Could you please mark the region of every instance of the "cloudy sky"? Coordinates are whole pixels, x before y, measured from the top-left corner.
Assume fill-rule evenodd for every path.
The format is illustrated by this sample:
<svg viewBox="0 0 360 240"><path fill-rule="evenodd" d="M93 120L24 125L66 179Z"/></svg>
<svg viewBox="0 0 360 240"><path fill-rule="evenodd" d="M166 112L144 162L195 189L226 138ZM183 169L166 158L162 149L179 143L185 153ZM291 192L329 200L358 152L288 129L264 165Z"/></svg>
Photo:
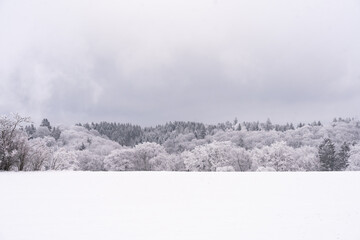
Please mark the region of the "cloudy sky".
<svg viewBox="0 0 360 240"><path fill-rule="evenodd" d="M266 120L269 116L274 122L322 120L331 121L334 116L359 117L360 92L360 2L356 0L195 0L60 0L55 1L27 0L0 0L0 114L6 114L12 111L31 116L35 122L47 116L51 122L71 124L77 122L102 121L130 122L148 126L174 120L187 120L213 123L233 119L236 115L239 120Z"/></svg>

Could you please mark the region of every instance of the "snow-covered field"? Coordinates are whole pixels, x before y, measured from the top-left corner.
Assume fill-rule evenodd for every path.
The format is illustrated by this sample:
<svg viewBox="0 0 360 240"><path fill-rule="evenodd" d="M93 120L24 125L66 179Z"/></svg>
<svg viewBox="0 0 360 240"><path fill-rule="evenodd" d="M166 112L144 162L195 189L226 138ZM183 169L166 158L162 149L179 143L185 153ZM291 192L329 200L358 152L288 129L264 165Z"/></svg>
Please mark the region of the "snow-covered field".
<svg viewBox="0 0 360 240"><path fill-rule="evenodd" d="M341 240L360 239L360 173L355 172L329 173L206 173L156 172L30 172L26 173L2 172L0 176L0 240L22 240L117 239L131 240L136 239L195 239L243 239L264 240L272 239L283 240L312 239Z"/></svg>

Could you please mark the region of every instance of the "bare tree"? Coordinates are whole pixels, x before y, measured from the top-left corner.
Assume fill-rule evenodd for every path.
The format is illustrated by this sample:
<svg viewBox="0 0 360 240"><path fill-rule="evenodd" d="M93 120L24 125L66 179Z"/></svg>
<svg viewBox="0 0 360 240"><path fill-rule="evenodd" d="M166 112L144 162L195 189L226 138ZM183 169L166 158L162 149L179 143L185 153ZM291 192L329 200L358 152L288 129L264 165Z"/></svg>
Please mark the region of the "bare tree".
<svg viewBox="0 0 360 240"><path fill-rule="evenodd" d="M30 146L27 137L21 136L17 142L17 159L18 157L17 163L17 167L19 171L24 171L27 165L29 160L30 150Z"/></svg>
<svg viewBox="0 0 360 240"><path fill-rule="evenodd" d="M17 156L19 144L18 139L19 141L18 135L22 132L19 129L23 123L30 123L30 117L22 117L18 114L11 114L11 116L1 116L0 119L0 170L9 171L19 160Z"/></svg>

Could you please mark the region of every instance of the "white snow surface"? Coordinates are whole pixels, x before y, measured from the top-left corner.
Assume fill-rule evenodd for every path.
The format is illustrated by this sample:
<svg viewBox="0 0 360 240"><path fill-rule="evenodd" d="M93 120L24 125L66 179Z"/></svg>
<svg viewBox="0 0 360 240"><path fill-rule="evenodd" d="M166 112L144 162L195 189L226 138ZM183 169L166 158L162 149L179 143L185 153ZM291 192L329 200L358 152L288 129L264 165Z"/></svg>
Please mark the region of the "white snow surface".
<svg viewBox="0 0 360 240"><path fill-rule="evenodd" d="M75 240L122 239L126 240L143 239L169 240L174 239L207 240L211 239L284 240L316 239L337 240L360 240L360 172L280 173L269 172L253 173L229 173L144 172L3 172L0 175L0 240Z"/></svg>

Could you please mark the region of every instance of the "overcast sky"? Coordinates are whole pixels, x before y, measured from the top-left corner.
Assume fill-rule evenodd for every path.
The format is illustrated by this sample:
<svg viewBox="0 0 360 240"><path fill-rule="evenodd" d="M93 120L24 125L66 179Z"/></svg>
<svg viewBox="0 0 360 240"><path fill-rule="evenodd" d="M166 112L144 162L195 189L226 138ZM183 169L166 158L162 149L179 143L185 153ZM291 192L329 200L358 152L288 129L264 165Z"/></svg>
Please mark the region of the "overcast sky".
<svg viewBox="0 0 360 240"><path fill-rule="evenodd" d="M55 1L25 0L0 0L0 114L6 114L12 111L31 116L34 122L46 117L52 122L70 124L78 122L102 121L130 122L147 126L175 120L198 121L214 123L232 119L265 121L269 117L274 122L322 120L331 121L335 116L349 117L359 117L360 101L360 0L182 0L93 0L59 0Z"/></svg>

